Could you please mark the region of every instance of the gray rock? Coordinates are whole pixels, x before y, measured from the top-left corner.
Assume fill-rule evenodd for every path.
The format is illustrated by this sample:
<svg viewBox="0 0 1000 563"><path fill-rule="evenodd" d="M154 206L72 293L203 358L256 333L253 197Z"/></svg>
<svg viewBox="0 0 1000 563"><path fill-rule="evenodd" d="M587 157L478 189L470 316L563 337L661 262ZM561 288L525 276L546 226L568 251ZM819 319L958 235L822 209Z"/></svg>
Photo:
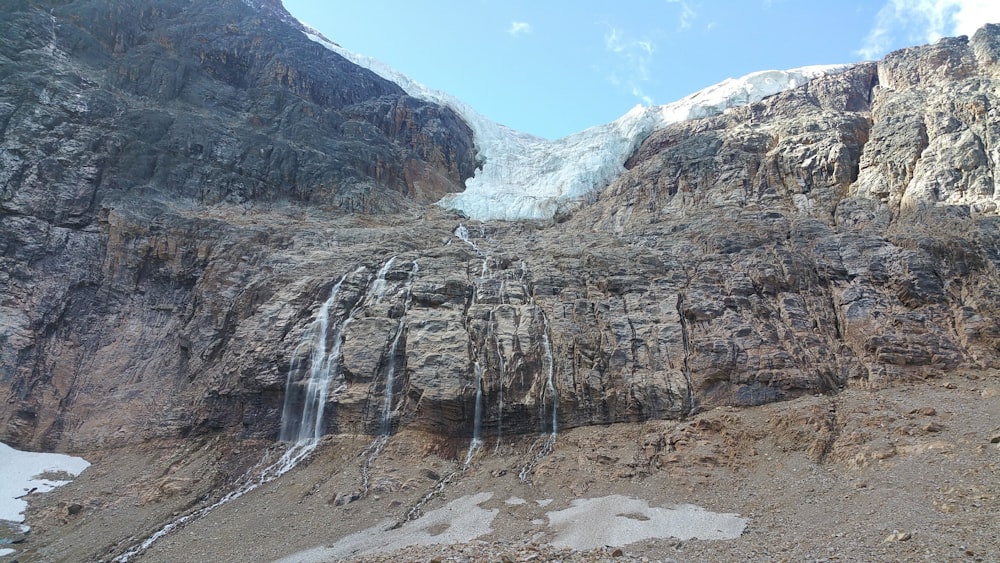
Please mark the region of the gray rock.
<svg viewBox="0 0 1000 563"><path fill-rule="evenodd" d="M1000 235L995 198L998 127L997 27L989 26L969 40L956 39L902 51L716 117L674 124L649 136L629 159L626 172L588 204L554 224L515 223L468 225L478 251L452 235L462 219L427 205L445 192L459 190L477 165L470 130L449 110L407 97L396 87L309 41L276 4L254 7L242 2L159 4L138 0L126 17L106 2L4 4L0 21L0 53L12 78L0 84L0 376L0 437L22 447L83 450L223 431L242 438L277 438L286 396L299 395L308 372L321 366L309 341L317 314L339 281L323 346L337 351L323 427L329 433L375 433L404 427L433 433L451 445L471 439L477 417L485 440L593 424L675 418L720 405L748 406L957 369L1000 366ZM667 444L654 436L643 446L655 457Z"/></svg>
<svg viewBox="0 0 1000 563"><path fill-rule="evenodd" d="M355 492L345 493L341 493L337 494L334 500L334 506L342 506L350 503L360 499L361 497L361 493L356 491Z"/></svg>

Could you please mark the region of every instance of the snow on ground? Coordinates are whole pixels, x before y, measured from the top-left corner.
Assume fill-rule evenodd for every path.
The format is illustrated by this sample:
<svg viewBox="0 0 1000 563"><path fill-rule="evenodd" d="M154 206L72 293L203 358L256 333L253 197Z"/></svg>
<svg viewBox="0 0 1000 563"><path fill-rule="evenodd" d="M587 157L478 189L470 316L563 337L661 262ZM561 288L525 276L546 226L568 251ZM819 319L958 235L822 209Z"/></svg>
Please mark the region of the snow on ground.
<svg viewBox="0 0 1000 563"><path fill-rule="evenodd" d="M42 477L43 475L64 473L75 477L91 464L82 458L62 454L29 452L20 451L0 442L0 519L18 523L24 520L23 512L27 505L27 501L20 498L33 488L37 488L36 493L44 493L70 481Z"/></svg>
<svg viewBox="0 0 1000 563"><path fill-rule="evenodd" d="M438 204L477 220L551 219L561 210L573 208L588 200L624 172L624 163L644 139L655 130L675 122L720 114L729 108L750 104L769 96L801 85L816 77L846 71L851 65L812 66L784 71L775 70L756 72L737 79L729 79L672 103L660 106L637 106L616 121L551 141L513 130L489 120L449 94L427 88L373 58L351 52L327 40L320 34L304 26L308 37L355 63L399 85L409 95L450 107L472 127L479 158L483 164L473 178L467 180L465 192L445 196Z"/></svg>
<svg viewBox="0 0 1000 563"><path fill-rule="evenodd" d="M652 507L645 501L618 495L611 495L606 497L574 500L572 506L563 510L548 512L548 527L556 533L552 545L582 551L604 546L620 547L642 540L668 538L714 540L736 539L742 535L748 520L733 514L715 513L693 505L686 504L668 508ZM456 499L416 520L406 521L402 526L394 527L391 519L343 538L332 545L305 550L281 559L276 563L318 563L350 557L354 558L379 553L386 553L411 546L462 543L469 542L491 532L498 509L485 509L478 506L492 497L492 492L481 492ZM525 500L514 497L504 502L509 505L522 504ZM539 520L537 524L544 527L546 520Z"/></svg>
<svg viewBox="0 0 1000 563"><path fill-rule="evenodd" d="M549 525L557 531L552 546L586 550L604 546L623 546L646 539L655 538L665 538L713 540L734 539L742 535L748 520L733 514L711 512L694 505L684 504L669 508L652 507L645 501L617 495L611 495L606 497L589 499L575 499L571 508L547 513Z"/></svg>
<svg viewBox="0 0 1000 563"><path fill-rule="evenodd" d="M346 536L331 546L316 548L294 554L275 563L319 563L349 557L358 557L366 554L395 551L409 546L460 543L468 542L491 531L491 524L498 513L497 509L486 510L478 506L492 497L492 493L485 492L474 495L465 496L450 502L445 506L427 513L417 520L408 520L400 527L393 527L394 521L388 519L371 528Z"/></svg>

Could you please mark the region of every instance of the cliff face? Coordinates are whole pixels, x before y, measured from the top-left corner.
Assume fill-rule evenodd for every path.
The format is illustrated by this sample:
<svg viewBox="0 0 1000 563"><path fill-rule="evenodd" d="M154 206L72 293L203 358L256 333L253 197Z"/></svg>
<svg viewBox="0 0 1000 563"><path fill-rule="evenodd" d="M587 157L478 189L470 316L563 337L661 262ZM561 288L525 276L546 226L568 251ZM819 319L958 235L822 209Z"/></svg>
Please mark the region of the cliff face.
<svg viewBox="0 0 1000 563"><path fill-rule="evenodd" d="M4 79L0 88L2 302L0 306L0 437L25 447L84 449L222 430L242 437L277 438L286 396L300 393L310 370L327 360L335 373L324 423L329 432L378 432L403 425L454 438L471 438L478 403L484 436L547 432L570 426L681 416L720 404L754 405L856 385L873 386L959 367L996 368L998 339L997 122L1000 28L901 52L723 115L676 124L652 134L629 161L627 173L602 192L594 203L556 224L470 224L426 204L460 188L475 166L470 130L450 111L418 100L307 40L279 6L242 3L17 2L5 6L0 31ZM328 329L316 336L325 303Z"/></svg>
<svg viewBox="0 0 1000 563"><path fill-rule="evenodd" d="M997 334L997 164L996 26L987 26L970 41L960 38L896 52L877 64L866 64L717 118L685 123L654 133L630 162L630 172L603 193L598 203L576 219L678 258L694 273L675 286L689 333L693 389L701 399L742 403L769 400L796 390L826 390L849 384L878 384L886 380L961 366L995 367Z"/></svg>
<svg viewBox="0 0 1000 563"><path fill-rule="evenodd" d="M198 340L212 332L212 354L219 354L232 326L220 316L243 289L235 286L224 304L214 293L198 304L199 285L215 278L221 285L241 284L262 259L287 243L287 234L273 235L268 227L213 218L263 211L300 215L306 208L336 214L397 212L429 204L448 192L460 191L476 165L470 129L450 110L407 97L401 89L307 39L279 3L252 6L242 2L137 1L7 2L0 20L0 233L3 297L0 319L0 376L7 398L1 418L9 422L9 439L37 446L56 447L68 422L58 412L90 412L78 404L91 399L111 412L138 398L158 402L184 377L188 336L178 327L207 314L214 328L198 327L190 337ZM162 409L136 408L146 416ZM111 433L120 425L101 420ZM217 263L218 254L235 253Z"/></svg>

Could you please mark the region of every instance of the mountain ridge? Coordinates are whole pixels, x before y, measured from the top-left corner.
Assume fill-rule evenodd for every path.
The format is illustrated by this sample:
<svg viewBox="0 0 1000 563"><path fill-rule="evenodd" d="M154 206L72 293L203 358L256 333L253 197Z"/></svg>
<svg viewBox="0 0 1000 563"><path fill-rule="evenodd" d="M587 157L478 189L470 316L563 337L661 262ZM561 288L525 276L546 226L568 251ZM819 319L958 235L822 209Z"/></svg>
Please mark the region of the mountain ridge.
<svg viewBox="0 0 1000 563"><path fill-rule="evenodd" d="M974 160L966 158L967 181L981 187L971 189L910 191L904 196L898 195L912 180L870 160L872 134L878 134L910 155L922 146L927 117L916 115L904 119L916 124L917 139L906 137L910 130L880 129L880 120L870 123L870 104L893 98L921 91L920 79L936 85L957 77L975 84L992 79L977 73L990 68L990 35L985 30L971 40L955 39L890 55L886 64L862 64L722 115L675 123L656 130L625 163L629 169L588 205L560 219L577 235L593 237L591 256L567 250L577 245L557 231L547 231L545 225L485 225L473 236L478 246L471 249L475 266L462 266L463 256L451 245L458 222L444 214L418 223L347 216L334 222L344 230L317 229L325 212L342 213L343 205L322 210L314 196L294 196L289 205L250 198L218 202L216 192L204 191L193 200L189 177L196 170L221 170L224 174L208 185L228 185L245 165L226 162L227 141L192 152L198 143L179 139L193 133L190 122L179 121L163 110L125 115L143 130L136 142L111 140L98 137L90 146L134 147L85 155L70 175L54 175L49 183L36 181L58 161L71 162L81 143L50 141L57 155L34 163L16 146L21 131L46 127L16 113L6 119L6 157L22 171L6 178L4 206L8 271L23 271L27 280L46 278L33 288L8 277L8 312L5 336L4 374L20 405L5 411L8 431L19 444L59 444L66 422L58 412L73 412L72 402L63 401L60 407L39 418L44 403L32 389L53 384L35 374L38 366L53 361L46 349L59 349L55 356L75 367L61 377L69 378L55 386L80 400L78 385L94 381L83 373L100 368L102 362L125 361L129 390L154 401L158 392L141 384L150 366L193 394L197 422L180 429L227 427L248 416L250 435L274 434L292 345L318 301L317 297L338 279L355 271L345 282L346 304L340 304L342 320L363 315L345 335L344 376L354 378L349 396L340 397L335 416L358 417L364 427L373 425L366 402L370 393L380 393L378 379L387 367L386 350L370 350L350 343L380 341L379 331L395 325L401 303L352 313L349 307L368 291L374 274L396 256L396 269L421 264L413 290L414 313L422 326L435 327L433 331L421 330L426 342L405 340L405 355L396 359L405 365L405 385L414 386L400 398L421 396L426 404L437 404L438 414L409 412L404 418L416 417L422 424L460 434L472 431L460 425L474 405L468 390L477 354L486 373L490 395L505 395L505 408L527 409L505 419L501 408L485 419L503 434L545 427L545 413L531 414L532 404L549 401L535 370L549 362L558 365L559 384L563 415L569 425L594 423L610 416L612 420L659 416L661 412L683 413L714 396L709 405L733 392L741 396L739 389L772 389L761 396L773 398L844 386L850 373L897 372L894 362L909 363L890 349L907 349L948 365L958 365L975 357L991 366L993 353L986 353L994 317L989 308L970 311L978 327L972 340L931 331L920 340L889 329L889 337L872 336L844 348L850 339L842 333L851 315L828 303L854 302L837 294L861 292L872 313L892 309L899 296L913 308L941 302L950 273L939 270L928 252L952 256L953 248L938 249L930 238L904 242L915 248L900 248L882 236L853 235L891 226L895 218L907 225L909 202L922 193L941 195L946 204L956 193L988 200L992 171L989 152L978 149L992 135L989 122L973 124L968 141L950 125L938 159L958 158L948 147L971 147ZM455 160L432 139L447 140L452 130L468 135L471 131L456 124L441 127L445 115L439 109L421 109L413 99L388 97L380 90L371 101L346 105L348 131L366 123L368 138L381 147L383 142L371 133L387 134L399 144L426 143L429 166L445 167L456 178ZM823 348L835 362L804 378L801 374L808 364L806 351L792 346L767 322L760 326L754 316L763 312L748 296L767 302L800 285L799 277L821 283L820 301L795 314L820 315L814 322L836 328ZM824 250L815 256L794 247L774 246L775 257L790 252L802 262L770 279L758 273L772 270L737 233L722 234L712 217L729 216L760 241L778 244L778 233L768 223L801 225L803 242ZM134 60L159 60L130 55L129 51L159 53L159 43L137 38L121 43L118 31L100 32L100 25L92 25L111 54L102 59L109 64L108 80L141 99L181 95L188 89L137 88L131 73L120 71ZM154 323L170 351L153 362L108 344L100 334L102 326L114 317L109 302L129 312L123 317L141 324ZM705 343L691 343L692 331L722 315L727 318L720 340L736 354L736 365L724 366L734 358L713 352L704 357L699 368L737 378L716 389L710 384L699 399L688 385L697 375L698 346L712 347L714 329L704 334ZM628 335L617 323L605 327L603 307L627 307L619 313L627 319L639 304L628 301L658 294L643 286L650 280L667 290L657 301L671 304L667 316L649 316L648 334ZM79 125L81 117L96 112L72 105L67 94L47 103L54 95L41 90L38 98L49 113L63 111L71 117L53 120L55 135L92 135L100 129ZM780 354L784 383L773 387L756 379L742 381L752 372L742 358L747 346ZM691 275L698 270L686 262L693 243L723 270L728 259L748 260L741 268L751 275L738 283L722 274L706 281ZM364 166L377 186L380 178L413 184L404 191L417 199L420 214L436 197L419 197L420 186L433 179L407 165L395 173L369 163ZM847 256L832 249L858 243L882 245L888 254L877 255L907 273L900 281L888 278L878 264ZM276 79L279 93L286 87L296 92L313 91L297 72L272 73L282 65L262 57L260 80L265 85ZM258 181L277 181L277 189L289 191L286 179L304 175L297 157L288 161L288 171L275 176L277 170L257 175ZM200 29L176 25L186 11L148 12L152 30L160 21L166 30ZM552 316L575 299L589 300L594 308L580 319L591 319L583 324L564 314ZM959 257L957 274L991 261L987 249L977 242L975 256ZM665 229L687 231L694 237L672 249L670 239L641 241ZM619 369L632 373L624 381L645 382L629 399L617 394ZM221 55L198 55L207 70L229 82L233 75L216 70L225 57ZM623 273L610 276L583 264L613 264L615 255L633 260L616 267ZM258 351L233 349L233 337L270 342ZM83 331L87 346L64 345L60 330ZM361 210L386 210L386 203L375 193L362 196ZM428 228L426 234L389 243L385 233L398 233L405 223L416 233ZM315 260L333 261L332 271L320 275L304 273ZM555 359L546 360L542 344L551 329L542 327L551 325ZM95 44L76 41L77 49L87 61L94 60ZM942 326L955 326L950 308L933 313ZM859 283L856 271L863 274L872 287L840 289L843 282ZM795 322L786 305L766 305L787 322ZM587 382L576 379L588 356L598 362L585 370L594 380ZM472 163L473 141L466 135L464 143L466 171ZM339 156L331 164L320 158L320 165L336 171L341 164L360 172ZM155 131L171 148L163 152L160 142L146 143L143 136ZM393 291L398 291L407 275L392 268ZM52 186L66 186L65 195L41 198ZM294 21L287 29L288 37L301 37L301 25ZM632 355L616 360L620 347L631 341ZM727 334L739 334L748 330L759 335L747 342ZM34 11L40 23L50 29L52 16ZM336 247L322 249L323 236L341 240ZM675 153L673 148L679 138L693 153ZM61 329L63 318L72 324L90 318L83 327ZM691 283L705 284L706 294L687 291ZM52 50L52 60L62 66L69 58ZM546 258L525 246L537 239ZM241 159L272 150L264 148L244 151ZM962 221L961 217L943 213L940 222ZM138 177L144 178L138 187L118 188ZM241 1L227 5L246 18ZM171 423L159 425L160 431L173 432L179 429ZM909 311L894 321L910 326ZM910 173L922 179L920 160ZM307 113L291 121L294 130L300 119L311 121ZM299 39L301 48L315 48L313 42ZM279 331L264 327L280 318ZM94 107L100 107L101 96L92 92ZM927 181L942 182L933 169ZM872 251L859 247L858 256L870 256ZM51 56L36 46L33 56ZM130 329L124 328L123 341L131 341ZM159 78L151 72L155 84L172 84ZM895 89L878 86L882 82L900 85ZM272 154L265 162L284 164ZM722 255L713 245L726 241ZM895 111L888 124L906 114ZM372 154L365 149L357 154L363 159ZM524 232L525 241L508 238ZM620 238L599 240L609 232ZM985 339L982 353L976 343L981 337ZM249 336L260 329L270 336ZM944 66L924 60L951 61ZM202 153L208 156L204 165L198 163ZM83 230L61 230L79 224ZM169 194L180 187L181 198ZM92 180L79 182L81 172ZM316 94L317 99L328 99L329 94ZM687 170L685 162L701 167ZM389 196L387 201L398 201L398 194ZM101 209L91 220L94 205ZM231 23L216 27L226 32ZM94 403L87 409L105 410ZM87 425L86 416L74 423ZM929 75L919 69L936 68ZM361 226L372 220L372 230ZM119 384L109 380L108 390ZM426 122L420 112L432 116Z"/></svg>
<svg viewBox="0 0 1000 563"><path fill-rule="evenodd" d="M437 204L474 220L548 220L570 212L591 199L602 189L623 173L625 160L652 131L675 122L711 116L756 101L802 84L818 76L845 71L852 65L817 65L787 70L757 71L736 79L731 78L700 90L671 103L655 106L636 106L617 120L551 141L513 130L493 122L453 96L428 88L373 58L352 52L330 41L320 33L300 23L306 36L398 85L411 95L452 108L472 126L481 164L462 192L447 195Z"/></svg>
<svg viewBox="0 0 1000 563"><path fill-rule="evenodd" d="M209 505L295 446L277 442L282 423L311 385L329 375L310 445L318 462L271 483L283 510L322 489L316 514L348 516L341 533L381 510L375 491L415 511L452 481L487 484L486 475L522 492L539 485L597 491L594 475L639 491L677 462L691 489L703 488L705 466L756 467L758 445L814 475L920 461L936 432L948 432L959 462L984 467L993 445L954 413L924 432L920 402L936 400L940 379L975 406L975 425L984 425L1000 367L1000 234L997 217L1000 26L988 25L975 35L899 51L722 113L656 127L622 160L620 174L584 204L541 221L473 221L433 204L461 187L479 165L472 129L452 110L420 100L304 37L298 24L271 17L279 4L76 0L3 4L0 32L0 138L0 360L0 438L21 448L81 452L94 465L59 495L86 491L79 519L50 504L36 546L39 559L109 559L120 556L180 514ZM574 476L557 486L558 469ZM744 435L738 419L758 426Z"/></svg>

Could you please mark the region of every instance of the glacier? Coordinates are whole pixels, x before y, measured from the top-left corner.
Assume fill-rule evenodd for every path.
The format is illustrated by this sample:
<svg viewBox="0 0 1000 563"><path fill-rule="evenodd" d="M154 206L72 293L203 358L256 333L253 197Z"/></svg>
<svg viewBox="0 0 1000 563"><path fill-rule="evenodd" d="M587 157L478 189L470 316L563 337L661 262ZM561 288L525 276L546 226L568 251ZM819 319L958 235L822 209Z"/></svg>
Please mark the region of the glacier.
<svg viewBox="0 0 1000 563"><path fill-rule="evenodd" d="M465 192L447 195L436 204L479 221L547 220L592 200L598 192L623 173L626 160L652 131L680 121L717 115L730 108L751 104L769 96L800 86L817 77L846 71L850 64L808 66L794 69L758 71L736 79L731 78L668 104L647 106L637 105L617 120L555 140L545 139L511 129L482 116L467 104L446 93L428 88L373 58L352 52L328 40L317 31L303 25L305 35L349 60L400 86L408 95L449 107L463 118L472 129L478 157L482 165L466 183Z"/></svg>

